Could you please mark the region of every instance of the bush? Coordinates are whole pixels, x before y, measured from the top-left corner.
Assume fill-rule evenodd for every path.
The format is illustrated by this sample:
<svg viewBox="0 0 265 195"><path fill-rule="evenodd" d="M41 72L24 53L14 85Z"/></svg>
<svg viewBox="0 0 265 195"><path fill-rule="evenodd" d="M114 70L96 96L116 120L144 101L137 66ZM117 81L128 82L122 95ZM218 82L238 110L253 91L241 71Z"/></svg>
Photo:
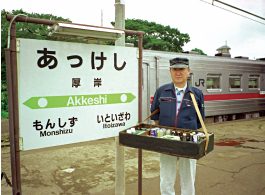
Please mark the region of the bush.
<svg viewBox="0 0 265 195"><path fill-rule="evenodd" d="M8 119L9 117L9 116L8 112L1 110L1 119Z"/></svg>
<svg viewBox="0 0 265 195"><path fill-rule="evenodd" d="M5 84L1 83L1 119L6 118L8 118L8 101L7 88L7 84Z"/></svg>

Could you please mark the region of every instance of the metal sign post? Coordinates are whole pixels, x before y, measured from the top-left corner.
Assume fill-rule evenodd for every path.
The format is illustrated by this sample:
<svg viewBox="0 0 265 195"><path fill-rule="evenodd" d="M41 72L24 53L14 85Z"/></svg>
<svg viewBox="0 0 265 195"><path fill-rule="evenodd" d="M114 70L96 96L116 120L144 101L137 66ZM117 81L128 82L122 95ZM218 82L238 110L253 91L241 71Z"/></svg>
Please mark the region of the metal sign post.
<svg viewBox="0 0 265 195"><path fill-rule="evenodd" d="M17 67L16 44L16 33L15 22L13 22L10 32L10 48L5 49L6 57L6 61L7 83L8 90L9 122L10 145L11 172L12 176L12 191L13 195L21 195L21 184L20 165L20 161L19 138L19 124L18 119L19 121L18 110L18 100L17 71Z"/></svg>
<svg viewBox="0 0 265 195"><path fill-rule="evenodd" d="M74 94L66 94L64 93L60 95L48 94L41 94L38 96L34 96L33 93L29 93L31 96L23 95L23 91L27 85L32 83L22 82L23 78L23 69L16 65L22 62L17 62L17 54L22 56L23 52L29 48L25 47L28 43L21 39L17 43L15 31L15 22L23 22L52 25L58 22L56 21L44 20L25 17L16 17L12 24L10 49L6 49L8 90L9 99L10 139L11 165L13 189L13 195L21 194L20 161L20 135L24 134L18 130L25 128L24 126L30 125L34 127L34 121L36 130L42 130L44 127L50 129L50 131L37 132L39 137L47 139L59 135L62 130L63 134L67 134L66 131L59 129L53 131L54 125L52 121L57 119L57 125L61 128L65 126L66 122L55 116L52 118L47 118L44 124L40 124L41 121L37 119L21 123L23 127L19 127L21 120L19 117L19 106L21 106L20 110L34 110L33 116L36 116L36 110L41 110L50 115L51 112L46 111L49 109L53 109L75 107L88 107L97 104L112 104L131 102L135 97L138 98L138 121L141 121L142 78L142 70L141 66L142 62L142 38L144 32L129 31L125 30L125 34L136 35L139 37L139 62L138 77L139 81L138 85L133 88L138 88L138 95L136 91L136 96L132 94L123 92L119 94L116 90L111 95L111 91L106 90L106 93L95 93L85 94L80 93ZM92 68L99 70L103 64L105 59L104 52L99 53L102 48L100 48L96 51L91 51L91 56L90 54ZM45 45L47 46L36 51L35 57L40 70L42 69L44 65L41 61L48 62L43 59L49 55L50 60L52 53L48 50L49 44ZM73 67L82 65L82 58L76 54L66 55L66 58L63 64L72 60L78 60L68 65ZM98 113L96 122L103 121L109 121L110 114L115 115L114 113ZM112 61L117 70L126 65L126 63L116 63L120 53L115 53L114 51ZM32 144L26 144L29 140L24 135L23 146L26 149L31 149L44 147L48 146L39 146ZM80 78L71 77L71 86L73 89L80 87ZM53 60L55 64L48 66L46 63L46 69L43 73L47 76L47 72L56 67L56 60ZM93 64L92 59L98 59L101 64L96 66ZM75 118L73 115L73 121L70 120L69 125L74 125ZM10 15L7 15L7 20L12 20L14 16ZM51 146L58 145L57 143L53 143L49 140L47 143L52 143ZM79 142L81 140L75 140L71 143ZM18 94L22 94L21 98L18 98ZM66 144L63 140L62 138L61 144ZM44 56L36 58L39 54ZM81 84L88 84L85 82L81 82ZM36 75L29 75L37 78ZM133 119L131 123L136 123ZM65 75L69 74L66 70ZM20 93L17 92L20 88ZM141 181L141 174L140 177L139 181ZM103 114L107 116L104 118ZM106 127L110 126L108 123ZM70 131L68 128L68 135ZM113 135L109 134L108 137Z"/></svg>

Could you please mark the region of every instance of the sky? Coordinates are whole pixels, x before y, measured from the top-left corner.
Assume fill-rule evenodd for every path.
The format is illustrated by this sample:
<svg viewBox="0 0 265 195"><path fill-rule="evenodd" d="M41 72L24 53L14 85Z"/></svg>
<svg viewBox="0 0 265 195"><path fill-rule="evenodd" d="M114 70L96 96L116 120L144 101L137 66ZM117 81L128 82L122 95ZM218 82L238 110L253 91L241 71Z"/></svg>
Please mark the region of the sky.
<svg viewBox="0 0 265 195"><path fill-rule="evenodd" d="M125 18L134 19L140 19L155 22L165 26L169 25L172 28L177 28L182 33L188 33L191 41L183 46L184 51L189 51L195 48L199 48L209 56L213 56L217 53L216 49L226 44L231 48L231 57L240 56L250 57L248 59L265 58L265 20L258 18L223 5L215 1L213 7L212 0L155 0L121 0L125 5ZM5 9L7 11L17 10L22 8L25 12L32 13L38 13L51 14L59 17L68 18L74 23L101 26L101 13L103 9L103 27L112 27L110 22L115 20L115 0L78 0L72 1L50 0L41 1L29 0L13 0L11 1L2 1L0 4L1 10ZM265 19L265 0L221 0L221 1L259 16ZM235 14L215 6L218 6L237 13ZM237 15L238 13L246 17Z"/></svg>

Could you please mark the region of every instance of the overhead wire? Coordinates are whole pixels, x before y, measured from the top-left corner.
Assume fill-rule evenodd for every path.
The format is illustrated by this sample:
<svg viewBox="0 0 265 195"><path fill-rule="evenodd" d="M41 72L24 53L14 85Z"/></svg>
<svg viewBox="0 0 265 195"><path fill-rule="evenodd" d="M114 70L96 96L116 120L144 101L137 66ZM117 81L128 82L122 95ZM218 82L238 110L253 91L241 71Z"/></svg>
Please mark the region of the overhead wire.
<svg viewBox="0 0 265 195"><path fill-rule="evenodd" d="M265 20L265 18L262 17L249 12L236 7L223 2L218 0L213 0L213 2L216 1L217 2L225 5L233 8L241 11L251 15L259 18L263 20Z"/></svg>
<svg viewBox="0 0 265 195"><path fill-rule="evenodd" d="M213 4L214 1L221 3L219 2L221 1L213 0L212 3L207 2L202 0L199 0L205 3L209 4L224 10L232 13L243 17L259 23L265 25L265 23L261 22L245 16L232 11L219 6ZM242 10L238 8L236 9L238 9L245 12L250 14L253 15L255 14L252 14L243 10ZM265 20L265 18L264 18L257 16L260 18ZM232 6L232 7L236 8L233 6ZM256 14L255 17L257 17Z"/></svg>

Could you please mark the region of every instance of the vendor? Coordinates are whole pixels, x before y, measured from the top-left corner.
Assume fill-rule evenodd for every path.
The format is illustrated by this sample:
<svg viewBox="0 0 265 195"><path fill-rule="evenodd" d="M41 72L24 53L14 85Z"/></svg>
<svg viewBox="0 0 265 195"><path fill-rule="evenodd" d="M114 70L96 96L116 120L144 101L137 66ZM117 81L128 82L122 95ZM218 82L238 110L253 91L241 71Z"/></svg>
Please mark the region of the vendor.
<svg viewBox="0 0 265 195"><path fill-rule="evenodd" d="M170 73L173 82L162 86L157 89L154 96L151 108L152 114L158 107L161 111L150 118L158 125L180 128L195 130L202 128L189 92L193 93L194 95L201 113L203 120L205 119L204 108L204 96L201 90L191 86L186 82L190 73L189 62L188 58L175 58L170 60ZM160 153L160 185L161 195L175 195L174 187L176 178L177 166L177 161L179 161L179 168L181 192L181 195L195 195L195 185L196 163L196 159L192 159L168 155Z"/></svg>

